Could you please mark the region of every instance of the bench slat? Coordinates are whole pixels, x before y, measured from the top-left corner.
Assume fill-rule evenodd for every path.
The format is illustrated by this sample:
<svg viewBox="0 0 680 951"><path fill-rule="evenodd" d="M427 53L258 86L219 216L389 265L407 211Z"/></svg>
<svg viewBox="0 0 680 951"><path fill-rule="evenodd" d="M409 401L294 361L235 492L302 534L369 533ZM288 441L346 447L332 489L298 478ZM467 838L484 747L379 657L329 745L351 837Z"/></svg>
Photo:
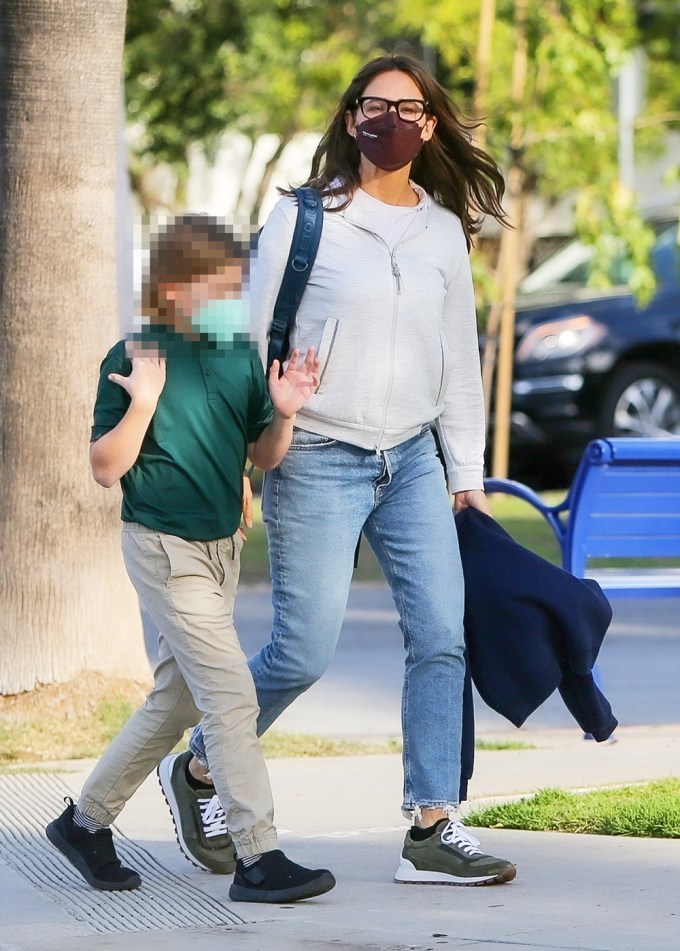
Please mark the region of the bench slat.
<svg viewBox="0 0 680 951"><path fill-rule="evenodd" d="M593 568L586 571L585 577L597 580L601 579L609 585L619 587L635 584L641 587L648 587L653 585L666 586L680 586L680 568L664 569L616 568Z"/></svg>
<svg viewBox="0 0 680 951"><path fill-rule="evenodd" d="M531 490L519 484L495 479L486 481L488 491L506 491L521 498L538 509L551 526L561 547L564 567L580 577L595 578L609 596L624 597L680 596L680 568L674 568L586 568L588 560L594 558L680 558L680 437L667 439L643 439L615 438L594 440L586 449L568 495L564 502L557 506L548 506Z"/></svg>
<svg viewBox="0 0 680 951"><path fill-rule="evenodd" d="M612 517L629 518L636 515L648 517L662 517L674 520L676 525L680 525L680 489L677 493L661 492L655 492L650 485L646 493L612 493L607 490L602 491L587 498L589 504L587 514L584 510L578 513L579 520L597 517Z"/></svg>
<svg viewBox="0 0 680 951"><path fill-rule="evenodd" d="M606 594L621 597L680 597L680 569L657 570L651 569L604 569L586 570L585 577L598 582Z"/></svg>
<svg viewBox="0 0 680 951"><path fill-rule="evenodd" d="M578 551L580 555L586 558L680 558L680 535L668 537L650 534L620 534L612 535L591 533L581 539L578 544L574 546L574 551Z"/></svg>

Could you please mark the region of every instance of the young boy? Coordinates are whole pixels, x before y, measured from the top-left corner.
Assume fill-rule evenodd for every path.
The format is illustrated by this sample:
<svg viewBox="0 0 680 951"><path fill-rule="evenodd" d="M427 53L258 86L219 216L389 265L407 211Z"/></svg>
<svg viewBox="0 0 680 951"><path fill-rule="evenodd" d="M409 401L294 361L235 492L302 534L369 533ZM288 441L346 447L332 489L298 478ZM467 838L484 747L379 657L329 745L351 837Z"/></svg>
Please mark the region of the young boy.
<svg viewBox="0 0 680 951"><path fill-rule="evenodd" d="M138 874L119 863L109 827L140 784L184 735L202 716L214 783L238 857L229 897L239 901L288 902L323 894L336 884L329 870L309 870L293 863L278 848L268 776L255 727L258 710L253 682L233 624L233 606L239 570L242 476L246 455L263 470L277 466L289 447L295 414L318 385L318 363L311 349L302 362L295 352L283 377L275 363L267 387L258 355L247 336L242 287L247 279L247 246L205 216L183 216L161 230L153 245L143 293L145 329L116 344L102 362L89 457L95 481L108 488L120 480L122 489L122 549L127 570L145 608L159 630L159 657L151 693L107 749L85 784L80 799L46 827L47 836L95 889L129 890L142 884Z"/></svg>

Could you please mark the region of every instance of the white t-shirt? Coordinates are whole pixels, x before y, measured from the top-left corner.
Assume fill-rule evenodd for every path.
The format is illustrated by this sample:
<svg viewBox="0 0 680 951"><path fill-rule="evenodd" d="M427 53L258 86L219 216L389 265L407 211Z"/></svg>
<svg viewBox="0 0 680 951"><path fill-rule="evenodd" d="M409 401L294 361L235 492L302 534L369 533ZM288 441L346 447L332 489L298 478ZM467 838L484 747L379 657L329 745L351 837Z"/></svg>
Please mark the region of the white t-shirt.
<svg viewBox="0 0 680 951"><path fill-rule="evenodd" d="M357 189L352 198L352 206L361 213L367 227L383 239L391 251L395 248L406 233L420 210L423 203L422 195L418 204L414 206L397 206L386 203L372 196L361 189Z"/></svg>

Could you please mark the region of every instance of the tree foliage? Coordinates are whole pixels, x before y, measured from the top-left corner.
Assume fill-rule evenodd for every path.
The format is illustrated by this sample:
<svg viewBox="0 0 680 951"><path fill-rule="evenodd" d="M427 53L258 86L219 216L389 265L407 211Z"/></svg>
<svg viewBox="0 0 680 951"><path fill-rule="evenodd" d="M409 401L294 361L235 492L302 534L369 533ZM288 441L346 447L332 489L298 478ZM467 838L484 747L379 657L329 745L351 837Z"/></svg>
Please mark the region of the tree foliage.
<svg viewBox="0 0 680 951"><path fill-rule="evenodd" d="M125 74L128 120L137 125L137 135L133 137L133 168L139 171L161 161L170 165L181 179L185 172L189 147L198 142L210 153L225 129L242 132L254 140L267 132L280 136L281 148L298 132L322 129L334 100L362 62L379 47L380 24L386 12L386 1L355 0L319 2L307 0L130 0L126 41Z"/></svg>
<svg viewBox="0 0 680 951"><path fill-rule="evenodd" d="M282 146L299 131L321 131L335 100L360 64L371 55L397 47L429 52L439 78L467 113L472 113L477 74L476 56L481 0L376 0L155 0L129 0L126 77L129 116L146 130L136 143L137 156L185 168L187 146L198 141L209 149L224 128L238 130L255 139L266 131L278 134ZM618 186L617 127L613 91L616 75L633 49L643 47L647 60L647 95L636 141L639 153L658 147L669 124L678 121L680 86L675 80L680 58L679 0L528 0L528 72L521 103L511 102L510 77L515 44L515 0L497 0L493 37L493 61L483 110L489 129L487 145L502 165L507 162L511 126L519 121L523 130L521 156L526 190L551 203L571 193L579 196L577 211L584 236L589 239L599 213L625 239L640 268L648 242L633 211L623 211L628 201ZM644 292L645 280L640 270L637 283Z"/></svg>
<svg viewBox="0 0 680 951"><path fill-rule="evenodd" d="M648 73L646 93L647 99L645 114L651 118L667 116L670 122L680 125L680 115L671 116L680 111L680 84L677 80L680 61L680 0L636 0L635 4L638 35L647 59Z"/></svg>
<svg viewBox="0 0 680 951"><path fill-rule="evenodd" d="M234 51L230 59L230 80L227 87L230 98L239 105L240 114L237 128L253 137L268 131L287 137L302 130L318 130L323 128L334 100L362 63L381 44L378 40L384 4L357 0L318 2L303 0L277 0L273 3L253 0L247 4L248 42L242 50Z"/></svg>
<svg viewBox="0 0 680 951"><path fill-rule="evenodd" d="M240 107L226 95L231 58L237 50L244 48L247 32L241 3L237 0L133 0L128 5L124 67L128 118L139 125L141 134L134 143L136 152L158 162L165 162L177 169L185 167L187 146L194 141L209 141L240 117Z"/></svg>

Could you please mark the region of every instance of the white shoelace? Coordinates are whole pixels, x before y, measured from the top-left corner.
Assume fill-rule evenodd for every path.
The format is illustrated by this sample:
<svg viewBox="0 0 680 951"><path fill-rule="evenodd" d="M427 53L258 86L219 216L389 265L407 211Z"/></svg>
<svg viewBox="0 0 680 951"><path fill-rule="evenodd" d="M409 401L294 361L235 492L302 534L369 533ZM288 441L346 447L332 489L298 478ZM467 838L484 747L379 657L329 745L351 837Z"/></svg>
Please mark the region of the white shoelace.
<svg viewBox="0 0 680 951"><path fill-rule="evenodd" d="M451 820L441 833L441 843L454 845L460 848L468 855L484 854L479 847L480 841L475 837L469 833L460 820Z"/></svg>
<svg viewBox="0 0 680 951"><path fill-rule="evenodd" d="M198 803L201 813L201 819L204 833L207 838L213 837L227 833L227 825L225 812L216 794L210 798L202 799L198 799Z"/></svg>

